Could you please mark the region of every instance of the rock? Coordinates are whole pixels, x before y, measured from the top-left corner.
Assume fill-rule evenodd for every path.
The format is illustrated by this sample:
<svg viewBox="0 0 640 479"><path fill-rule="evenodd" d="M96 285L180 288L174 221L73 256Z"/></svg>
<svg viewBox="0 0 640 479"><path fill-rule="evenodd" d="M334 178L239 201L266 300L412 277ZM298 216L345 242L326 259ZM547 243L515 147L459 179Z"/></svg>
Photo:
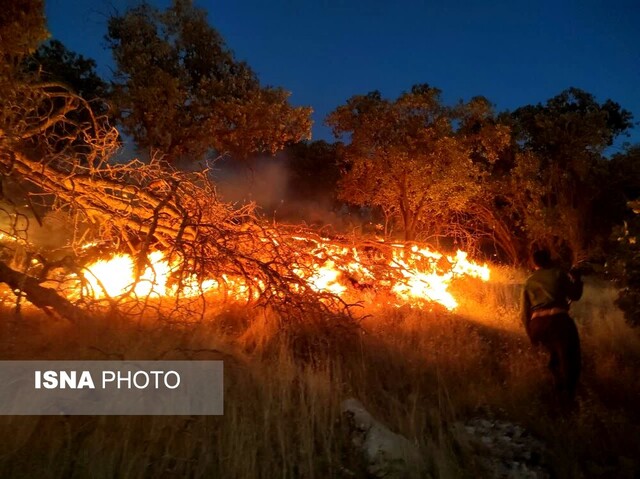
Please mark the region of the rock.
<svg viewBox="0 0 640 479"><path fill-rule="evenodd" d="M341 406L341 412L348 425L349 433L352 443L361 454L366 462L368 473L374 477L387 479L414 478L420 477L420 471L424 469L424 461L417 446L406 438L389 430L388 428L371 416L361 403L355 399L351 398L344 401Z"/></svg>
<svg viewBox="0 0 640 479"><path fill-rule="evenodd" d="M545 445L534 437L521 426L507 421L493 420L488 420L484 418L475 418L463 423L459 422L454 424L454 434L459 441L466 444L472 452L475 463L485 469L487 477L511 479L547 479L551 477L550 471L546 464L547 451Z"/></svg>

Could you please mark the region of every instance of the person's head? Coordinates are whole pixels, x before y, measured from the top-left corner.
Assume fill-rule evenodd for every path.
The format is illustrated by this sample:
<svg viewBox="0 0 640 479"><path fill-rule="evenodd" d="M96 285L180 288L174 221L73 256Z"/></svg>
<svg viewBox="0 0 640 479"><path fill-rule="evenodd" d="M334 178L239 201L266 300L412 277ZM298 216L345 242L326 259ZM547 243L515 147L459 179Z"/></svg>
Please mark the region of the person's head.
<svg viewBox="0 0 640 479"><path fill-rule="evenodd" d="M549 250L542 248L534 251L532 255L532 261L536 268L551 268L552 264L551 256Z"/></svg>

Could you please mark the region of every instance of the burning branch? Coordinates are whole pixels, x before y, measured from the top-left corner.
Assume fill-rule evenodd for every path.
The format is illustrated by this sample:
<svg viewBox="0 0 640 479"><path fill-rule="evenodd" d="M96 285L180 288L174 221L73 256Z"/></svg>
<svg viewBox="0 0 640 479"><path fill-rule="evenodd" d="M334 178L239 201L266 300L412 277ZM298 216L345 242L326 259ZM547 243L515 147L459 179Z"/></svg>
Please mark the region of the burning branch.
<svg viewBox="0 0 640 479"><path fill-rule="evenodd" d="M150 261L151 252L160 252L171 273L171 290L176 298L204 292L203 280L213 278L219 290L229 284L240 285L244 299L280 308L295 305L299 311L312 307L327 308L329 303L340 304L340 300L324 292L315 291L293 272L290 262L292 255L276 232L267 229L255 219L252 206L236 209L219 201L207 171L186 174L155 162L144 164L136 161L126 164L111 164L102 156L110 154L115 140L111 130L100 129L106 125L95 120L84 126L67 118L73 113L78 115L77 106L89 107L79 98L56 91L47 96L47 87L42 86L41 104L21 113L19 133L3 137L0 143L0 169L6 183L19 190L24 201L36 218L46 212L59 211L81 219L94 234L80 236L83 242L93 240L100 245L111 244L113 254L123 247L136 259L129 292L136 293L140 282L155 284L155 267ZM91 296L109 296L109 290L94 281ZM5 209L9 218L17 218L20 212L16 205L8 203ZM80 242L69 246L86 256L91 254L91 249ZM89 275L76 275L84 290L91 281ZM9 237L16 237L15 226L4 233ZM60 295L60 311L65 310L66 300ZM14 278L5 275L4 282L11 285ZM38 249L26 239L26 249ZM45 267L40 270L45 276L50 270ZM23 264L20 269L24 271L31 265Z"/></svg>
<svg viewBox="0 0 640 479"><path fill-rule="evenodd" d="M20 109L19 127L12 136L0 137L0 170L5 184L13 186L25 207L5 200L5 213L15 219L25 208L37 218L53 212L65 214L88 231L74 236L66 251L68 261L49 262L41 254L33 264L39 246L27 236L20 247L27 251L22 261L16 261L17 242L7 244L5 249L13 254L17 271L3 263L0 280L25 295L36 306L53 309L65 316L77 318L81 307L105 300L118 309L133 302L129 310L141 311L151 304L151 298L172 299L174 311L184 308L183 298L204 298L205 292L276 309L289 318L320 317L339 312L349 315L348 291L369 286L387 288L399 302L438 301L450 310L457 304L446 289L460 264L468 264L464 255L449 259L418 245L348 245L328 241L306 230L270 227L258 220L251 205L237 209L219 200L208 170L187 173L158 162L109 163L109 156L115 147L116 135L105 122L93 117L89 105L76 96L44 86L28 108ZM62 276L64 286L75 280L75 294L60 293L39 284ZM472 264L463 273L483 277L489 270ZM19 238L16 221L4 232L7 237ZM111 260L96 261L108 253ZM99 270L115 267L107 273L98 274ZM39 272L39 280L34 277L32 271ZM443 260L449 267L439 268Z"/></svg>

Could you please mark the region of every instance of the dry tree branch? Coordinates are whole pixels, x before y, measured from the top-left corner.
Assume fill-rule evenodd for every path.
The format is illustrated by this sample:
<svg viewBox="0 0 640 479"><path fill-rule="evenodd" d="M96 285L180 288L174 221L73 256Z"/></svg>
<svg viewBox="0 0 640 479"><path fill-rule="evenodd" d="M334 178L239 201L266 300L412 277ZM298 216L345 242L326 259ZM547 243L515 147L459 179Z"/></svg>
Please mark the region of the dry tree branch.
<svg viewBox="0 0 640 479"><path fill-rule="evenodd" d="M172 278L178 289L177 300L184 285L191 279L215 278L222 287L226 281L232 289L239 280L246 289L245 300L299 317L307 313L325 313L337 310L349 313L348 305L335 295L315 291L295 270L314 260L301 246L285 234L258 221L251 205L236 209L218 200L215 187L207 171L188 173L175 170L160 162L116 164L107 161L117 146L117 132L102 119L96 118L87 102L57 85L49 84L27 87L20 102L18 91L2 103L9 109L0 138L0 173L5 181L20 185L24 201L37 218L41 211L62 211L80 218L93 229L93 235L74 235L77 241L95 240L115 244L114 251L124 244L136 259L136 282L147 265L149 252L161 249L168 261L180 263ZM27 273L30 265L23 265L22 271L15 271L3 264L0 280L25 293L31 302L42 307L53 307L61 314L77 317L75 306L62 296L56 301L47 290L46 295ZM43 264L39 272L48 279L54 269ZM67 269L81 280L80 267L71 265ZM13 207L9 215L17 218L19 210ZM82 244L72 244L74 251L82 251ZM133 299L143 310L146 303ZM20 273L24 276L22 284L16 279ZM86 306L89 298L80 296Z"/></svg>
<svg viewBox="0 0 640 479"><path fill-rule="evenodd" d="M73 321L83 320L87 317L84 311L60 295L54 290L40 285L41 281L37 279L12 269L0 261L0 281L10 286L14 291L18 291L24 293L27 299L36 306L46 311L50 308L54 310L64 317Z"/></svg>

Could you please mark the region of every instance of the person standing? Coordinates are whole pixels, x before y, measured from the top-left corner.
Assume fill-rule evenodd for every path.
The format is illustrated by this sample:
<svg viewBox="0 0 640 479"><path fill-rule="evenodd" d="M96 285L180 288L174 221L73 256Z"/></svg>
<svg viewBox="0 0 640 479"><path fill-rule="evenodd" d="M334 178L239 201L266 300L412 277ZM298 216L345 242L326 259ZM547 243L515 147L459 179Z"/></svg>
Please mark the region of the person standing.
<svg viewBox="0 0 640 479"><path fill-rule="evenodd" d="M523 288L521 318L529 339L533 345L541 345L549 354L549 367L557 391L571 402L574 398L581 368L580 340L576 326L569 314L569 304L581 298L583 291L583 285L580 275L576 270L568 272L554 265L548 250L540 249L533 252L532 259L536 270L527 280Z"/></svg>

